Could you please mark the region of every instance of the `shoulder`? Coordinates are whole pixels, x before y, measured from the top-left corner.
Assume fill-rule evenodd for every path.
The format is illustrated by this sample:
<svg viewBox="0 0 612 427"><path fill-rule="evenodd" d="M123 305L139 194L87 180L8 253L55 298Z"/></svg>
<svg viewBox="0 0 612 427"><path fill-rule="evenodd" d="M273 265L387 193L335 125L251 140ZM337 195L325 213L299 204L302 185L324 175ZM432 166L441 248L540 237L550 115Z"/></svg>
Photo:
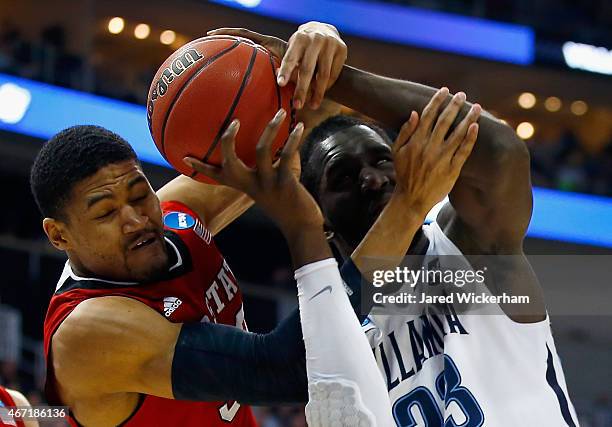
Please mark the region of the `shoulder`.
<svg viewBox="0 0 612 427"><path fill-rule="evenodd" d="M194 234L207 245L211 245L213 238L213 234L208 230L200 216L183 202L171 200L161 202L163 225L166 230L181 236L184 239Z"/></svg>
<svg viewBox="0 0 612 427"><path fill-rule="evenodd" d="M184 202L176 200L165 200L160 202L162 213L164 221L169 214L177 213L176 218L173 216L169 218L175 221L169 224L179 226L178 214L182 214L181 217L185 217L186 216L191 217L192 221L197 219L197 220L201 221L201 219L197 213L186 204ZM163 224L166 225L166 220ZM189 222L185 223L189 225Z"/></svg>
<svg viewBox="0 0 612 427"><path fill-rule="evenodd" d="M63 322L54 336L54 345L56 341L86 344L93 342L99 344L98 340L105 338L111 338L115 340L131 340L137 337L126 337L126 333L148 330L161 324L169 323L157 312L143 303L131 298L119 296L106 296L88 299L80 303Z"/></svg>
<svg viewBox="0 0 612 427"><path fill-rule="evenodd" d="M173 324L145 304L130 298L114 296L92 298L81 302L59 327L52 340L53 365L57 379L62 384L70 383L72 391L95 389L101 391L114 392L121 383L134 373L141 364L176 341L180 328L180 324Z"/></svg>
<svg viewBox="0 0 612 427"><path fill-rule="evenodd" d="M203 222L205 219L202 211L199 207L197 193L193 185L200 186L204 185L193 180L185 176L180 176L164 186L156 193L159 199L164 214L175 211L185 213Z"/></svg>

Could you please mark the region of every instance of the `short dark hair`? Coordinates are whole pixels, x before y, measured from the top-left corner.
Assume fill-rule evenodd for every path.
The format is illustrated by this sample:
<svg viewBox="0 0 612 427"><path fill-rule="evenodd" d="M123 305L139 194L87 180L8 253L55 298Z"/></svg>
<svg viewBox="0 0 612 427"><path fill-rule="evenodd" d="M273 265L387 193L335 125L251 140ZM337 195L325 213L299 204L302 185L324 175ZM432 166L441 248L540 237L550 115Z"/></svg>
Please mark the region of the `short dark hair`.
<svg viewBox="0 0 612 427"><path fill-rule="evenodd" d="M355 126L365 125L380 135L387 144L392 145L392 141L390 135L380 127L373 123L354 116L344 115L337 115L328 118L322 122L311 131L303 143L300 151L301 163L301 181L305 188L318 200L318 192L322 171L319 164L312 161L312 155L316 146L331 136L339 132Z"/></svg>
<svg viewBox="0 0 612 427"><path fill-rule="evenodd" d="M54 135L40 150L32 166L30 176L30 187L35 200L43 216L64 219L63 209L70 196L73 187L80 181L95 174L99 170L107 165L137 158L136 154L130 145L120 136L102 127L90 125L81 125L68 128Z"/></svg>

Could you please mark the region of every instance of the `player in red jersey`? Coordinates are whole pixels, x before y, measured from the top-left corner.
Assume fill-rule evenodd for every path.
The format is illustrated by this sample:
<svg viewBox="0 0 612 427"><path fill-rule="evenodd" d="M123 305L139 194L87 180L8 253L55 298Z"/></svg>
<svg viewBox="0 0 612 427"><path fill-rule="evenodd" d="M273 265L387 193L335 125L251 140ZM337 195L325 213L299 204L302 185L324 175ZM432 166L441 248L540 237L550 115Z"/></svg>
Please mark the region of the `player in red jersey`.
<svg viewBox="0 0 612 427"><path fill-rule="evenodd" d="M32 419L23 420L23 419L10 412L11 408L17 407L23 409L30 407L30 403L28 401L20 392L2 387L0 385L0 427L38 427L38 422Z"/></svg>
<svg viewBox="0 0 612 427"><path fill-rule="evenodd" d="M45 324L45 348L48 364L47 393L50 403L70 405L74 424L148 426L153 425L208 426L225 425L250 426L256 424L249 408L229 399L258 403L306 400L304 364L293 363L303 359L303 346L285 346L285 338L301 338L299 315L267 335L246 334L233 326L243 326L242 298L233 275L211 238L253 203L245 194L223 187L204 186L181 176L154 194L130 146L118 136L99 127L81 126L65 130L49 141L37 156L31 175L32 190L45 219L42 224L51 243L70 257L49 307ZM296 268L321 259L330 250L316 232L320 227L320 215L309 216L303 200L284 187L271 198L262 190L250 196L268 202L268 212L279 224L288 239ZM326 79L337 74L335 70L346 58L345 45L328 26L314 35L320 44L322 35L328 46L319 57L305 57L301 76L327 69ZM279 113L261 140L265 141L280 125L285 117ZM236 127L227 131L223 140L235 138ZM300 138L300 128L291 138Z"/></svg>

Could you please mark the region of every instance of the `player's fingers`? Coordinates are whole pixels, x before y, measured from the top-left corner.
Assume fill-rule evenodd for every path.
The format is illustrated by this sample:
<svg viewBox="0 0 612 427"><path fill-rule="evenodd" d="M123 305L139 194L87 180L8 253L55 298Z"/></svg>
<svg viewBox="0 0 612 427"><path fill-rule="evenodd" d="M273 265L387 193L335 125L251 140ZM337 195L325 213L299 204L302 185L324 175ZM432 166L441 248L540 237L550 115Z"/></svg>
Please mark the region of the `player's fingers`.
<svg viewBox="0 0 612 427"><path fill-rule="evenodd" d="M286 113L284 109L280 109L266 127L263 132L256 147L256 153L257 175L264 183L269 181L273 173L272 164L272 154L270 148L277 136L281 125L286 117Z"/></svg>
<svg viewBox="0 0 612 427"><path fill-rule="evenodd" d="M289 42L287 50L281 61L277 77L277 82L279 86L285 86L290 80L293 73L298 67L301 58L306 48L306 40L302 37L292 37Z"/></svg>
<svg viewBox="0 0 612 427"><path fill-rule="evenodd" d="M447 87L443 87L437 91L426 106L421 114L419 125L417 132L423 136L428 135L431 131L434 121L438 115L439 109L448 95L449 91Z"/></svg>
<svg viewBox="0 0 612 427"><path fill-rule="evenodd" d="M455 120L460 110L463 106L467 97L464 92L457 92L452 98L450 102L439 115L432 132L431 142L438 143L442 143L452 124Z"/></svg>
<svg viewBox="0 0 612 427"><path fill-rule="evenodd" d="M332 46L327 46L320 53L316 66L317 70L312 91L312 94L310 102L310 107L313 109L318 109L325 95L325 92L329 86L328 84L331 74L331 70L334 53Z"/></svg>
<svg viewBox="0 0 612 427"><path fill-rule="evenodd" d="M227 128L223 134L220 141L221 146L221 150L223 157L223 167L233 167L237 165L240 161L237 156L235 150L235 139L240 127L239 119L234 119Z"/></svg>
<svg viewBox="0 0 612 427"><path fill-rule="evenodd" d="M408 120L403 124L397 137L393 145L393 154L397 153L410 139L417 127L419 122L419 117L417 111L412 111L410 115Z"/></svg>
<svg viewBox="0 0 612 427"><path fill-rule="evenodd" d="M466 136L462 139L460 144L455 152L454 156L451 160L451 167L455 170L459 169L460 170L471 153L476 141L478 133L479 127L478 123L473 123L469 125L468 130Z"/></svg>
<svg viewBox="0 0 612 427"><path fill-rule="evenodd" d="M294 108L299 109L303 107L315 70L319 56L319 54L323 46L323 37L315 35L312 42L309 45L300 61L299 73L294 95Z"/></svg>
<svg viewBox="0 0 612 427"><path fill-rule="evenodd" d="M330 77L328 83L328 89L335 83L339 76L347 59L347 48L344 44L339 52L337 52L333 59L330 73Z"/></svg>
<svg viewBox="0 0 612 427"><path fill-rule="evenodd" d="M476 122L480 116L482 109L479 104L473 104L468 113L453 131L447 140L448 142L448 147L451 152L455 151L457 147L465 137L470 125Z"/></svg>
<svg viewBox="0 0 612 427"><path fill-rule="evenodd" d="M182 160L186 165L195 171L209 177L222 184L223 184L222 169L218 167L212 165L206 164L195 158L191 157L186 157Z"/></svg>
<svg viewBox="0 0 612 427"><path fill-rule="evenodd" d="M278 167L279 169L279 178L283 179L294 173L293 172L293 167L296 161L299 162L299 150L302 140L304 128L304 124L300 121L290 134L286 143L281 153L280 162Z"/></svg>

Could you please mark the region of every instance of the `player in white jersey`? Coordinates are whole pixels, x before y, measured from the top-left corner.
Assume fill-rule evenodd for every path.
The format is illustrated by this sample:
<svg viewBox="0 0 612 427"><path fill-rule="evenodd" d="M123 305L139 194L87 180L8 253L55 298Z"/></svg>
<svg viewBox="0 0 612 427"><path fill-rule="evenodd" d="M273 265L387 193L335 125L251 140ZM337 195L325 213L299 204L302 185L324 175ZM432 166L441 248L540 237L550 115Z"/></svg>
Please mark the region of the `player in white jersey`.
<svg viewBox="0 0 612 427"><path fill-rule="evenodd" d="M495 291L529 297L529 303L518 306L496 305L497 314L481 313L479 305L473 305L469 313L457 312L456 307L425 304L416 313L414 303L406 315L372 315L363 323L381 370L386 378L395 421L398 427L419 426L507 427L514 426L577 426L577 418L569 398L561 366L555 348L540 288L522 251L522 244L530 218L532 205L528 155L525 147L510 128L487 114L479 119L479 138L450 195L450 202L443 207L433 224L418 229L426 214L425 204L403 210L397 193L419 191L411 186L415 161L430 163L432 180L442 172L438 167L440 151L415 157L414 163L391 166L389 142L384 132L364 122L342 117L333 117L314 129L303 148L303 181L318 201L325 215L328 232L337 249L346 257L351 254L362 272L369 273L375 266L367 262L368 257L390 257L382 267L395 267L401 254L451 255L456 257L468 253L464 266L466 270L482 268L483 255L512 256L512 266L496 284ZM392 80L347 68L331 91L335 99L390 125L394 125L405 110L421 109L433 89L407 82ZM437 109L428 106L421 117L437 116ZM442 140L446 134L430 128L432 139ZM468 116L480 108L465 106L464 113Z"/></svg>
<svg viewBox="0 0 612 427"><path fill-rule="evenodd" d="M429 124L413 134L420 141L425 134L436 149L415 148L416 154L399 163L386 133L370 123L342 116L332 117L313 130L302 147L302 180L323 210L328 237L344 260L352 258L356 264L346 263L344 274L352 275L365 272L368 279L373 267L395 267L404 254L466 254L471 268L480 269L480 255L511 255L515 257L509 273L495 284L505 292L529 297L529 303L519 306L499 305L497 316L458 312L451 306L441 313L439 305L425 305L423 313L388 316L369 316L363 326L371 340L381 372L386 376L395 422L399 427L410 426L573 426L577 424L553 341L541 290L524 256L522 246L531 215L532 203L528 150L510 127L486 113L479 118L478 141L449 196L451 201L439 212L435 224L420 228L428 209L427 194L420 194L417 164L426 164L432 180L450 173L448 162L439 161L457 130L469 125L456 124L449 136L432 126L441 106L426 106L436 91L432 88L407 81L390 79L345 66L336 82L326 94L330 99L367 115L392 129L399 129L409 111L422 111L421 120ZM323 47L315 43L303 44L293 39L293 48L288 51L282 40L241 29L224 29L223 33L248 37L262 44L283 57L279 79L282 84L289 80L292 71L316 57ZM458 118L479 116L480 107L465 103ZM384 258L384 264L368 265L369 257ZM450 102L448 92L437 92L444 102ZM320 91L315 91L313 105L320 103ZM412 137L406 147L414 146Z"/></svg>
<svg viewBox="0 0 612 427"><path fill-rule="evenodd" d="M429 165L431 180L449 172L443 153L455 136L432 124L441 107L435 102L426 105L435 93L435 89L409 82L394 80L346 67L328 94L333 100L359 111L393 128L399 127L408 110L424 111L420 119L428 124L417 130L408 145L427 134L435 149L422 151L409 162L392 163L390 141L383 131L362 121L339 117L329 119L311 132L302 149L302 180L321 206L331 240L345 258L351 255L360 269L367 273L374 267L367 264L367 257L393 257L386 262L390 268L402 254L456 255L467 254L465 268L482 269L483 255L512 255L512 265L494 284L499 288L489 291L529 297L529 303L515 306L503 303L495 307L498 315L480 314L478 305L471 306L471 313L459 312L452 306L425 305L422 312L391 316L375 315L366 320L365 329L371 340L380 368L386 378L397 426L493 426L576 426L577 421L553 341L540 287L523 253L522 246L531 215L532 201L528 150L510 127L486 113L479 118L478 140L450 194L450 202L443 207L433 224L420 228L429 204L401 204L408 194L419 191L417 162ZM459 117L477 117L480 107L466 103ZM461 102L466 96L458 93L451 101L446 91L435 94L444 102ZM453 129L465 129L465 119Z"/></svg>

